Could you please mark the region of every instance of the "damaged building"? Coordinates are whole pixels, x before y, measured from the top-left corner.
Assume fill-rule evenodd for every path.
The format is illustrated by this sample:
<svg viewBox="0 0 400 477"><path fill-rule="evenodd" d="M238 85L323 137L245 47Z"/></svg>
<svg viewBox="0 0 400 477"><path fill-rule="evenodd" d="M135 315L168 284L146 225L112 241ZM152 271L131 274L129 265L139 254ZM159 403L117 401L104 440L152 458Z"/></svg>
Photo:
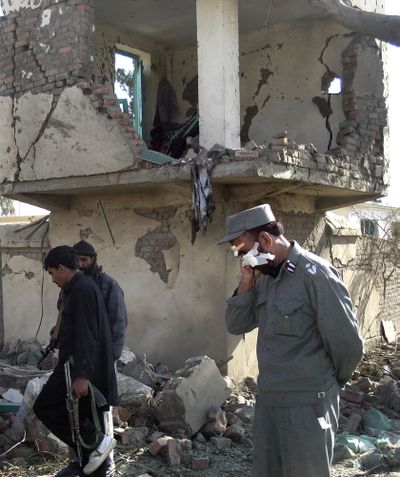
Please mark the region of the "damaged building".
<svg viewBox="0 0 400 477"><path fill-rule="evenodd" d="M51 210L49 217L33 224L1 227L2 290L3 298L0 320L0 339L3 343L36 336L44 342L55 319L57 290L42 269L42 257L49 247L85 239L94 245L104 269L118 280L125 292L129 321L127 343L137 353L146 353L153 363L162 361L177 369L189 356L205 354L224 364L229 376L240 378L256 370L254 331L244 338L227 335L223 319L225 300L236 286L239 265L226 249L215 244L224 235L226 215L268 201L286 227L286 235L331 260L341 270L352 294L366 338L380 336L379 318L395 319L399 308L397 268L388 281L371 265L359 236L325 217L326 211L384 197L388 186L388 159L385 149L387 119L384 34L377 27L384 12L384 0L355 0L352 7L341 2L292 0L266 2L262 0L147 0L112 2L104 0L0 0L4 16L0 20L0 194ZM368 16L369 32L352 22L354 12ZM128 59L131 69L117 66L118 56ZM128 99L120 96L120 83L128 90Z"/></svg>

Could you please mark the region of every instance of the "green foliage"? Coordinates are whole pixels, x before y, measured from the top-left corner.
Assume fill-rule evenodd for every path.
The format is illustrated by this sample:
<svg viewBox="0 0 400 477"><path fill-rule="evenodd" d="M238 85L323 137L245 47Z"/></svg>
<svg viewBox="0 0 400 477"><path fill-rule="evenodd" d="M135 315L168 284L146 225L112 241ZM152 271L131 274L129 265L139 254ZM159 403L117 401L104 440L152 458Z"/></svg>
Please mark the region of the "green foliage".
<svg viewBox="0 0 400 477"><path fill-rule="evenodd" d="M134 71L127 71L122 68L117 68L116 72L115 81L119 84L123 91L129 95L128 106L128 112L129 116L133 119L134 115Z"/></svg>

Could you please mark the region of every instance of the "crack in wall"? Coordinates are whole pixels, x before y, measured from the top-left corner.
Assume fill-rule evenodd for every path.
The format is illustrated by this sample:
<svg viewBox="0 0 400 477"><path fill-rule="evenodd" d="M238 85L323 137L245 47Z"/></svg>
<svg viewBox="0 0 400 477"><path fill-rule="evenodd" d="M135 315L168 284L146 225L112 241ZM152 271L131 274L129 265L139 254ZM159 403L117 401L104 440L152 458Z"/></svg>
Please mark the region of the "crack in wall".
<svg viewBox="0 0 400 477"><path fill-rule="evenodd" d="M325 45L320 54L318 60L323 66L326 70L326 72L321 81L321 92L327 94L327 98L326 102L328 107L327 113L324 117L325 117L325 126L328 132L329 138L328 142L327 151L331 149L333 141L333 134L332 127L330 123L330 117L333 112L331 106L331 98L332 94L328 91L325 93L324 88L323 82L326 81L328 82L328 78L334 79L339 77L341 77L329 68L328 64L324 60L324 55L329 46L333 39L343 35L338 34L334 34L326 39Z"/></svg>
<svg viewBox="0 0 400 477"><path fill-rule="evenodd" d="M36 137L32 143L29 147L24 157L21 157L20 155L16 137L16 122L19 117L14 114L15 107L13 99L13 106L12 110L13 114L13 120L12 124L14 129L14 138L17 149L17 169L14 178L15 182L19 181L19 178L21 171L22 162L28 158L32 148L34 153L33 164L35 160L36 156L35 146L41 138L45 131L51 118L58 103L58 96L53 95L52 105L51 103L50 109L45 118L42 124ZM34 163L32 167L33 168Z"/></svg>

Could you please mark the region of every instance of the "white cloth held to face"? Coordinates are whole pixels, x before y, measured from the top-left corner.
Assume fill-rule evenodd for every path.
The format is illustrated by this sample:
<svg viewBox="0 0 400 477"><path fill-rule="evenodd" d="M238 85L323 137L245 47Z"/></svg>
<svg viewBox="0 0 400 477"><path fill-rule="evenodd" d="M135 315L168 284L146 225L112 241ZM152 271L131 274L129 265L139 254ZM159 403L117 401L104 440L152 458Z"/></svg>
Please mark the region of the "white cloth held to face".
<svg viewBox="0 0 400 477"><path fill-rule="evenodd" d="M247 266L254 267L267 264L275 258L274 254L268 253L258 253L259 243L255 241L253 248L246 254L242 258L242 265Z"/></svg>

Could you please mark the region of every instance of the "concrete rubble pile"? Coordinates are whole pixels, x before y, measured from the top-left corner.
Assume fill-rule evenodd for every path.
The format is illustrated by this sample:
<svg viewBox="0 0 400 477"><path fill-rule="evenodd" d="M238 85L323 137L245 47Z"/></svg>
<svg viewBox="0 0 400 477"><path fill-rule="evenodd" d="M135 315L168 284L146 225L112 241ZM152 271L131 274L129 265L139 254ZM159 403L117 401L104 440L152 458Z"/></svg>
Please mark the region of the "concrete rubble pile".
<svg viewBox="0 0 400 477"><path fill-rule="evenodd" d="M146 356L139 357L129 350L125 350L117 364L120 405L114 409L115 434L120 443L119 448L139 449L150 461L169 468L200 470L213 469L215 454L226 454L228 459L234 449L242 449L250 466L253 446L251 435L257 386L253 378L247 378L240 384L233 383L231 379L222 376L215 362L207 356L194 357L187 360L183 368L173 373L162 362L155 366L148 362ZM341 392L339 429L335 449L335 462L339 463L349 459L358 459L361 468L367 470L379 466L400 466L400 356L394 346L384 345L366 354L351 382ZM38 452L66 453L65 446L45 429L32 414L33 402L51 371L40 371L31 364L16 366L19 354L9 347L0 354L0 374L4 378L0 392L3 398L0 402L19 401L19 409L15 412L0 413L0 454L10 450L3 458L17 462L32 455L32 442ZM20 347L21 353L26 352L26 347Z"/></svg>

